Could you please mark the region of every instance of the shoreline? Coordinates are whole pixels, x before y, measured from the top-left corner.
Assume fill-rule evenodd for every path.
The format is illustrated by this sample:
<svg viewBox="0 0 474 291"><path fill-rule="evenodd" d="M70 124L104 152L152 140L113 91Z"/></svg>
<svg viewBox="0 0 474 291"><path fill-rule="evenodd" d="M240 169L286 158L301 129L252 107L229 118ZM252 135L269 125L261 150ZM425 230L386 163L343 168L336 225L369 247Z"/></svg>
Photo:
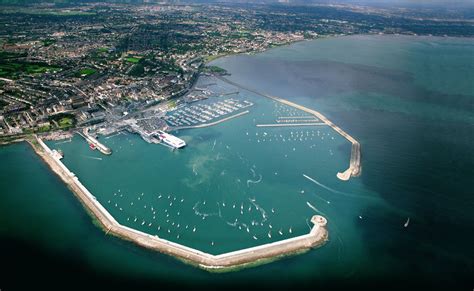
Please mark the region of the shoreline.
<svg viewBox="0 0 474 291"><path fill-rule="evenodd" d="M327 220L322 216L314 215L311 220L313 226L310 233L287 239L217 255L207 253L142 232L120 224L114 218L81 183L77 177L58 159L52 156L52 152L49 148L39 137L35 136L34 139L26 139L36 153L68 187L78 199L96 224L106 233L131 242L139 246L155 251L172 256L184 262L211 272L226 272L264 264L285 257L305 252L323 245L328 239L328 232L326 228Z"/></svg>

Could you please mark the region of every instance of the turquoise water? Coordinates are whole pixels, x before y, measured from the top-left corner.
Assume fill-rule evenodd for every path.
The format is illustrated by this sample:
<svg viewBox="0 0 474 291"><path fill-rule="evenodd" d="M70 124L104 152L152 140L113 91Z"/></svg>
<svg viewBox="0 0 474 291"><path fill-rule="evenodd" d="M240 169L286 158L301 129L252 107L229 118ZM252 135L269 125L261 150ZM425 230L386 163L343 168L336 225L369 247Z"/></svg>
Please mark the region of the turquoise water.
<svg viewBox="0 0 474 291"><path fill-rule="evenodd" d="M47 142L51 148L61 149L65 156L63 161L120 223L160 237L211 253L217 254L271 242L308 233L312 225L309 221L314 214L336 216L331 204L342 203L347 196L355 199L364 195L373 200L377 197L358 189L357 180L344 183L337 179L336 172L345 170L349 163L351 144L328 126L263 128L255 125L273 123L280 117L307 117L306 113L268 99L242 92L242 98L253 103L249 114L209 128L183 130L173 133L185 140L188 146L184 149L173 151L164 146L147 144L139 136L127 134L102 138L103 142L113 150L113 155L105 156L90 150L87 143L78 136L70 142ZM217 83L213 89L216 93L236 90L220 81L203 78L200 83ZM210 104L221 100L225 97L213 97L201 103ZM302 175L306 175L323 184L326 188L317 185ZM357 211L348 206L346 210Z"/></svg>
<svg viewBox="0 0 474 291"><path fill-rule="evenodd" d="M85 142L76 137L72 142L52 146L64 149L66 163L123 224L134 225L125 219L139 214L141 221L137 228L151 233L155 223L166 224L166 215L153 218L150 208L170 211L176 226L178 206L158 201L158 193L181 200L179 222L196 226L196 233L183 231L177 240L177 226L157 235L214 253L288 237L289 226L297 234L307 232L306 218L317 212L307 206L307 201L329 219L330 240L325 246L305 254L260 267L229 274L211 274L185 265L169 257L150 252L105 235L91 224L91 220L73 196L25 145L4 146L0 151L0 186L1 192L0 235L16 258L28 262L28 250L38 250L41 258L64 257L59 266L73 266L89 274L97 273L107 274L107 280L155 285L159 282L208 286L248 284L281 287L295 285L309 287L308 283L341 285L409 279L438 286L469 283L469 276L474 272L472 176L474 141L473 103L474 65L472 39L395 37L385 36L356 36L304 42L251 56L233 56L213 62L233 73L229 78L245 85L318 110L358 140L362 146L362 175L347 182L338 181L335 174L347 167L350 145L331 131L323 128L285 129L256 128L254 124L271 122L274 118L290 112L266 100L242 90L238 96L256 103L249 114L211 128L175 132L190 145L183 150L173 152L164 147L146 144L135 135L122 135L102 140L115 151L109 158L91 151ZM269 215L264 225L245 230L230 226L226 222L262 220L249 198L254 199ZM317 136L317 130L321 130L319 139L282 142L297 131ZM221 215L209 215L204 219L192 209L198 201L200 214L218 213L220 203ZM234 91L230 85L219 83L215 90ZM281 140L263 141L263 132ZM302 174L313 177L327 189L304 178ZM275 227L271 239L267 236L270 222ZM45 225L55 230L46 232L38 226ZM257 181L261 173L261 182L247 184L247 180ZM140 225L144 220L153 226ZM321 140L323 131L329 138ZM235 203L237 210L227 207ZM132 200L137 209L129 207ZM403 227L408 217L411 223ZM240 206L247 211L240 214Z"/></svg>

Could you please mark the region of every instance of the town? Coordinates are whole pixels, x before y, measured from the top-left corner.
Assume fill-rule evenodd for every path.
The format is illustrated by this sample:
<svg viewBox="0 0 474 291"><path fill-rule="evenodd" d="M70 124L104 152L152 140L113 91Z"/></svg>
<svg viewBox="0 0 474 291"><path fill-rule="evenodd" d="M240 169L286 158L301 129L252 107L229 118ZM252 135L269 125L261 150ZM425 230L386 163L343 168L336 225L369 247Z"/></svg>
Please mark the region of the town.
<svg viewBox="0 0 474 291"><path fill-rule="evenodd" d="M415 18L411 19L414 27L406 28L406 21L397 20L393 15L386 15L371 11L358 11L352 7L326 6L306 7L277 5L259 6L250 5L200 4L181 5L155 4L151 5L101 4L96 3L71 6L64 4L39 4L27 6L5 6L0 16L0 124L0 138L3 142L34 133L40 134L53 132L56 137L62 138L73 130L99 124L109 134L121 126L133 124L138 132L150 126L149 122L136 122L135 118L145 112L148 118L158 112L152 126L156 132L176 123L172 118L165 121L165 113L182 103L192 102L207 97L193 86L199 74L226 74L225 70L207 64L213 60L224 55L258 52L273 47L303 40L335 35L396 33L413 34L421 33L429 34L432 25L442 25L442 21L419 24ZM451 30L451 34L472 34L472 28L459 31ZM157 106L159 110L146 111Z"/></svg>

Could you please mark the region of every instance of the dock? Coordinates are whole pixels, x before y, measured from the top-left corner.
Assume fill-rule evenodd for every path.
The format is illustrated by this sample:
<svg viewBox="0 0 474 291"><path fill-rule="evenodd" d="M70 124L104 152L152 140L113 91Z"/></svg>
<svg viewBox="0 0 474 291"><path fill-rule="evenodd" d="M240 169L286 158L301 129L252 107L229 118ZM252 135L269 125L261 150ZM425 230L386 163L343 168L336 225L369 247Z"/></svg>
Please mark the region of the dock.
<svg viewBox="0 0 474 291"><path fill-rule="evenodd" d="M200 124L196 125L186 126L172 127L171 130L191 129L196 128L202 128L211 126L216 125L223 122L239 117L248 113L250 112L247 110L242 112L241 112L224 118L213 122Z"/></svg>
<svg viewBox="0 0 474 291"><path fill-rule="evenodd" d="M313 225L309 233L291 238L262 245L221 254L214 255L192 248L152 235L137 230L120 224L115 219L100 203L96 198L60 160L53 156L53 152L48 147L39 137L35 136L35 140L27 140L35 151L70 188L84 206L97 220L105 232L130 241L140 246L166 254L209 271L228 271L240 268L258 265L289 255L298 254L322 245L327 241L328 235L326 227L327 221L324 217L316 215L311 218Z"/></svg>
<svg viewBox="0 0 474 291"><path fill-rule="evenodd" d="M310 109L287 100L279 97L269 95L241 85L226 78L222 76L214 76L217 78L227 83L237 87L284 104L295 108L301 110L314 116L332 128L352 144L351 151L351 156L349 164L349 168L342 172L337 173L337 177L341 180L346 181L352 177L359 176L361 172L361 150L360 143L347 133L343 130L333 123L322 114L317 111Z"/></svg>
<svg viewBox="0 0 474 291"><path fill-rule="evenodd" d="M112 152L111 149L101 143L94 137L89 134L89 130L88 128L84 128L82 132L82 133L78 131L77 133L84 138L87 142L91 144L96 148L103 154L105 155L109 155L113 153Z"/></svg>

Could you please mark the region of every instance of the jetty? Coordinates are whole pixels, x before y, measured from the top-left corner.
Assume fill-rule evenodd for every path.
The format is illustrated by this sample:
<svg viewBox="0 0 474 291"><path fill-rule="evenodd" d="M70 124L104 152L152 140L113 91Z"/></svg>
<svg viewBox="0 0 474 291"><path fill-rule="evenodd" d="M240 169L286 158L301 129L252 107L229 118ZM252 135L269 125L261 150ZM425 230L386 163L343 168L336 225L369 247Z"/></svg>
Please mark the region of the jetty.
<svg viewBox="0 0 474 291"><path fill-rule="evenodd" d="M196 125L184 126L172 127L169 129L174 130L189 129L198 128L202 128L216 125L223 122L239 117L248 113L250 112L247 110L242 112L241 112L224 118L213 122L200 124Z"/></svg>
<svg viewBox="0 0 474 291"><path fill-rule="evenodd" d="M89 134L89 130L88 128L84 128L82 132L82 134L79 130L77 133L81 136L88 142L96 148L103 154L105 155L109 155L113 153L112 152L111 149L99 142L96 138Z"/></svg>
<svg viewBox="0 0 474 291"><path fill-rule="evenodd" d="M343 130L333 123L321 113L317 111L292 102L285 99L260 92L237 83L230 80L222 76L216 76L215 77L227 83L242 89L273 100L292 107L301 110L314 116L320 120L324 123L332 128L352 144L351 151L351 156L348 169L342 172L337 173L337 177L341 180L346 181L352 177L359 176L361 172L361 150L360 143L347 133Z"/></svg>
<svg viewBox="0 0 474 291"><path fill-rule="evenodd" d="M54 152L36 135L34 140L27 140L35 151L70 188L90 214L96 218L105 232L129 241L146 248L170 255L191 264L210 271L228 271L245 267L253 266L269 262L287 255L298 254L322 245L327 241L328 235L326 227L327 221L324 217L316 215L311 218L313 225L309 233L291 238L258 246L216 255L211 254L164 239L157 236L148 234L120 224L115 219L101 204L96 198L80 181L76 175L69 170Z"/></svg>

